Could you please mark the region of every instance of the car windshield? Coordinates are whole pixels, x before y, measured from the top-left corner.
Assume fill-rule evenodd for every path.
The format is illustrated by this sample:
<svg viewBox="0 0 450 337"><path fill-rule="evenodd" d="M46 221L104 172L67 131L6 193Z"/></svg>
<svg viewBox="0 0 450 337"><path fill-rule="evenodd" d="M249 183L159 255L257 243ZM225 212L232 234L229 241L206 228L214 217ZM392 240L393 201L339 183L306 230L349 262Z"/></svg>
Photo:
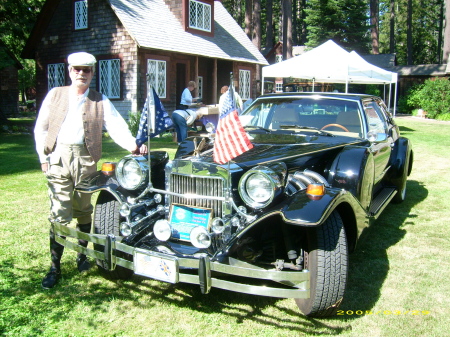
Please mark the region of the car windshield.
<svg viewBox="0 0 450 337"><path fill-rule="evenodd" d="M360 113L357 102L348 100L319 97L321 98L307 97L301 98L271 97L259 99L240 116L243 126L253 126L261 128L276 130L293 128L294 129L308 129L315 128L319 130L325 130L329 132L342 134L355 137L360 137L362 133Z"/></svg>

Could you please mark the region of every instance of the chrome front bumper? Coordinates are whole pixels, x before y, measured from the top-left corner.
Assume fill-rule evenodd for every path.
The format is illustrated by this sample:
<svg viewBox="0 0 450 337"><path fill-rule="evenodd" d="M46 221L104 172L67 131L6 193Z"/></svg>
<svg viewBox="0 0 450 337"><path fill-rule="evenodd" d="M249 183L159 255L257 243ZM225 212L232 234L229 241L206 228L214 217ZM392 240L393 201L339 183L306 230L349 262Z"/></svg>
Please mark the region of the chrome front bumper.
<svg viewBox="0 0 450 337"><path fill-rule="evenodd" d="M250 265L242 266L230 265L212 261L205 255L195 258L178 257L133 247L120 242L122 238L111 235L89 234L83 233L73 228L54 223L53 228L57 242L71 249L96 259L106 261L111 271L118 265L132 270L137 274L173 283L181 282L200 285L202 293L207 294L211 288L216 288L254 295L282 298L310 298L310 274L308 270L298 271L289 271L267 270ZM254 285L222 279L221 275L228 277L232 276L253 279L262 284L271 281L284 285L288 285L292 287L274 287L262 285ZM173 273L170 278L159 277L152 277L153 272L149 272L146 266L147 262L155 266L155 258L159 261L165 272ZM64 237L80 239L104 246L104 251L98 251L80 246ZM124 259L115 255L116 251L132 255L135 262ZM196 269L198 273L191 273Z"/></svg>

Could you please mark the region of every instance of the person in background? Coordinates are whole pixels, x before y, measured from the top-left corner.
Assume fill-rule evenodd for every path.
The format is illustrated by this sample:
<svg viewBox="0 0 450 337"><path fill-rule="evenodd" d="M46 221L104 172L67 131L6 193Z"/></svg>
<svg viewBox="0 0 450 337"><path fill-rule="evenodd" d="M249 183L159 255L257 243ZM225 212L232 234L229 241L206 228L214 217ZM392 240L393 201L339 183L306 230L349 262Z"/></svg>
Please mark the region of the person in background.
<svg viewBox="0 0 450 337"><path fill-rule="evenodd" d="M243 110L243 103L241 98L237 91L235 89L234 96L236 102L236 106L238 110L238 114L242 112ZM223 105L224 99L225 101L226 94L229 88L228 86L223 86L221 89L221 95L219 99L219 111L221 111Z"/></svg>
<svg viewBox="0 0 450 337"><path fill-rule="evenodd" d="M49 91L42 104L34 129L36 148L43 172L47 178L50 209L49 222L67 225L75 218L77 219L77 229L86 233L90 233L93 208L91 202L91 194L85 194L74 191L74 187L82 180L97 170L96 165L102 155L102 130L104 126L111 137L118 145L134 154L145 154L149 151L145 145L138 147L126 123L107 97L89 87L94 75L96 60L93 55L83 52L70 54L67 59L69 66L69 75L72 82L70 86L53 88ZM65 247L55 241L55 235L51 227L50 232L50 244L51 268L42 281L42 288L49 289L56 285L61 276L60 262ZM78 253L76 261L79 272L89 270L90 264L85 254ZM86 247L88 242L84 240L78 240L79 245Z"/></svg>
<svg viewBox="0 0 450 337"><path fill-rule="evenodd" d="M192 97L192 91L194 91L196 87L196 83L194 81L190 81L188 84L187 88L185 88L183 92L182 92L180 104L177 109L186 109L196 101L198 99Z"/></svg>
<svg viewBox="0 0 450 337"><path fill-rule="evenodd" d="M187 138L189 126L191 126L195 121L195 120L199 119L203 116L193 109L188 109L184 110L175 110L172 114L172 119L175 127L177 138L178 145Z"/></svg>

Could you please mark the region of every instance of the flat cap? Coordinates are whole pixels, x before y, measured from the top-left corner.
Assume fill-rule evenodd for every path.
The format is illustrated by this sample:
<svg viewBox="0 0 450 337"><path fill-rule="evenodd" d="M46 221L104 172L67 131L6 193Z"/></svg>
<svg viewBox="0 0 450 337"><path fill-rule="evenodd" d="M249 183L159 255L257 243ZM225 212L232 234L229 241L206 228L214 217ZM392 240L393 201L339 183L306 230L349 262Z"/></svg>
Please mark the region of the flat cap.
<svg viewBox="0 0 450 337"><path fill-rule="evenodd" d="M78 52L69 55L67 61L68 59L68 64L71 66L91 66L89 67L95 66L96 62L96 58L92 55L88 53L84 52Z"/></svg>

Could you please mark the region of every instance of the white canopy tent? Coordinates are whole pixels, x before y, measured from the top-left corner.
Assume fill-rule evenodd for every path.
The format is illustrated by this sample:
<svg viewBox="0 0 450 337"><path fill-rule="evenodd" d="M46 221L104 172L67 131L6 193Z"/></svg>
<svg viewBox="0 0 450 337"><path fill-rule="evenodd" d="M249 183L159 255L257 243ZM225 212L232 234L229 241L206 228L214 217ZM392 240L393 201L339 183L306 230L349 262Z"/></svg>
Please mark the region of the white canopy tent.
<svg viewBox="0 0 450 337"><path fill-rule="evenodd" d="M314 89L314 84L318 82L333 83L345 83L345 92L348 93L348 85L352 83L365 84L378 84L389 85L389 92L395 84L394 99L394 103L396 101L397 91L397 73L387 71L367 62L359 55L354 51L348 52L331 40L305 53L287 60L268 66L262 67L262 82L266 77L281 78L286 78L288 77L312 80ZM395 114L395 104L394 106L394 116Z"/></svg>

